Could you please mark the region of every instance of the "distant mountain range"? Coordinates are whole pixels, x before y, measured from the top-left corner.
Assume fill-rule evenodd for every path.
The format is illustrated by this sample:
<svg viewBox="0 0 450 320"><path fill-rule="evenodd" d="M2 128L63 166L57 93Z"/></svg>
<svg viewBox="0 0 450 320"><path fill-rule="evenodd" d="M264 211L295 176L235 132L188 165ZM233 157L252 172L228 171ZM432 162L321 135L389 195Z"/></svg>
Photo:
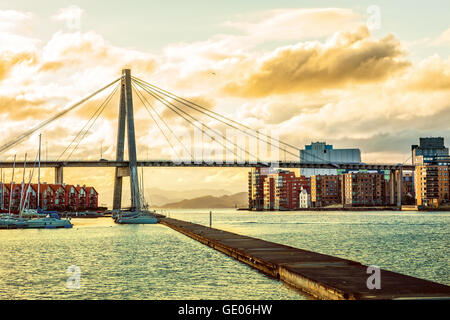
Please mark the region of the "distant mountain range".
<svg viewBox="0 0 450 320"><path fill-rule="evenodd" d="M230 195L233 193L226 190L220 189L196 189L166 190L158 188L151 188L145 190L145 196L150 205L158 207L164 206L165 204L177 202L187 199L191 199L206 196L213 194L218 197L226 195Z"/></svg>
<svg viewBox="0 0 450 320"><path fill-rule="evenodd" d="M229 195L215 196L208 195L190 199L186 199L179 201L166 204L158 207L162 208L185 209L190 209L195 208L199 209L204 208L234 208L235 206L240 207L246 207L248 204L248 192L240 192L233 194Z"/></svg>

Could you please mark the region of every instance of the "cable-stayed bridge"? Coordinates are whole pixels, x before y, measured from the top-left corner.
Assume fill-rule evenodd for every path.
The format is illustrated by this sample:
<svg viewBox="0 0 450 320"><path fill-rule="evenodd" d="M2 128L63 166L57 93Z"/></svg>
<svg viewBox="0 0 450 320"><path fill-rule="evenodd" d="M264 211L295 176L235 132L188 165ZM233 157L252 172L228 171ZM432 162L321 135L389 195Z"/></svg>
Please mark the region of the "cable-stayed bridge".
<svg viewBox="0 0 450 320"><path fill-rule="evenodd" d="M246 168L265 167L290 168L294 169L299 168L330 169L363 170L397 170L402 169L406 171L410 170L414 170L415 166L411 165L375 163L371 164L363 163L320 163L292 161L238 161L232 162L216 160L206 161L193 161L188 159L186 160L145 160L136 162L138 167L235 167ZM58 161L53 160L51 161L41 161L41 167L46 168L55 168L66 167L70 168L93 167L129 167L129 161L99 160L80 160ZM24 165L24 161L0 161L0 168L12 168L13 166L20 167Z"/></svg>
<svg viewBox="0 0 450 320"><path fill-rule="evenodd" d="M129 69L124 69L120 77L74 104L55 114L55 115L0 146L0 154L13 148L51 123L59 119L101 93L110 92L70 143L55 160L39 161L42 168L55 168L55 183L63 183L63 168L88 167L111 167L115 168L113 209L121 209L122 187L122 177L130 177L131 207L141 208L141 186L138 176L138 167L229 167L252 168L256 167L287 168L311 168L361 170L391 170L391 190L396 179L397 189L401 190L401 178L403 170L414 170L414 166L401 164L363 163L335 163L311 154L315 160L306 162L300 159L300 148L258 131L192 101L188 100L133 76ZM120 92L116 152L115 160L70 160L84 139L89 133L118 90ZM137 159L137 153L133 98L137 98L144 107L172 150L172 160L162 159L141 161ZM200 157L177 135L150 101L157 102L165 107L168 112L182 120L192 129L200 131L223 151L222 157L204 159L201 152ZM223 135L200 117L204 117L236 132L245 138L257 142L253 148L243 140ZM23 167L26 161L0 161L0 168ZM261 159L260 151L265 148L270 148L271 159L265 158ZM289 154L294 157L294 161L280 161L279 153ZM128 160L124 156L126 135L127 140ZM397 204L401 205L401 192L398 192ZM279 154L274 158L274 152Z"/></svg>

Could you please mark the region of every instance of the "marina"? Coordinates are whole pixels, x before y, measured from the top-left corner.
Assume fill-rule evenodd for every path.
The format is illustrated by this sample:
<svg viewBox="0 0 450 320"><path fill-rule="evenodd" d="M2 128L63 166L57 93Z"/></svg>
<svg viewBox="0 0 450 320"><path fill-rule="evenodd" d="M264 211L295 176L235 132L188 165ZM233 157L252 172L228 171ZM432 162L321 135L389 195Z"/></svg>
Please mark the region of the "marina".
<svg viewBox="0 0 450 320"><path fill-rule="evenodd" d="M14 191L13 187L14 183L14 173L16 157L14 155L14 162L10 187L10 198L8 204L8 213L0 217L0 229L45 229L68 228L72 228L73 226L69 219L61 219L57 211L49 211L43 210L40 206L40 201L41 194L40 190L41 148L41 135L39 135L39 148L34 165L29 174L29 180L27 184L25 181L27 155L25 152L25 157L22 182L20 190L20 197L18 209L17 208L18 214L13 214L11 209L13 201L13 195ZM38 169L38 176L36 210L30 208L30 186L37 163ZM3 201L4 199L4 190L3 177L2 175L1 192L1 210L6 212Z"/></svg>
<svg viewBox="0 0 450 320"><path fill-rule="evenodd" d="M0 270L5 276L0 281L0 298L89 299L264 299L312 299L311 294L298 290L292 285L282 281L267 272L259 272L244 259L238 260L184 234L189 231L211 239L211 246L220 243L230 247L238 247L237 252L251 253L254 260L272 262L274 250L278 250L278 258L284 258L279 249L293 248L304 253L312 252L310 257L304 256L312 264L319 262L310 260L313 256L322 258L322 269L327 270L326 264L332 263L330 270L337 270L337 265L352 261L359 261L351 265L356 268L376 262L382 267L382 288L385 275L393 273L424 279L418 288L433 282L448 288L447 256L435 253L443 242L448 241L445 225L450 217L448 213L354 212L322 212L248 213L231 209L215 209L213 213L213 229L209 228L209 210L172 210L166 214L177 219L157 217L185 229L182 233L162 224L144 225L117 225L110 216L93 219L72 218L73 229L42 230L28 229L0 232L0 248L4 258L0 262ZM81 288L77 290L66 289L66 268L71 265L79 266L81 270ZM369 248L374 237L392 250ZM338 284L345 280L340 272L330 274L329 281L334 278ZM126 272L114 272L116 266L126 266ZM423 250L417 251L416 241L424 242ZM365 281L369 275L364 273L360 276ZM33 252L42 252L39 260ZM13 285L20 282L20 290ZM241 241L242 237L254 239ZM280 279L284 278L287 274L280 274ZM361 234L367 235L362 241ZM255 247L249 249L250 243Z"/></svg>
<svg viewBox="0 0 450 320"><path fill-rule="evenodd" d="M41 217L28 218L13 216L14 215L4 216L0 216L0 229L25 229L40 228L45 229L68 228L72 228L73 226L69 219L63 219L56 213L50 213L46 214L41 214Z"/></svg>

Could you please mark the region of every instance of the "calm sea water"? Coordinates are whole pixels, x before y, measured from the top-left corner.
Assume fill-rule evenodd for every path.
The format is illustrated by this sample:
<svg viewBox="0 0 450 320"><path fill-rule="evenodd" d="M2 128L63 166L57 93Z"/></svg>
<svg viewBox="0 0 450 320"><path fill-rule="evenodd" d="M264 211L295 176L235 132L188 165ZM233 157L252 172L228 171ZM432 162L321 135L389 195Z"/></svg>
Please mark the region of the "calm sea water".
<svg viewBox="0 0 450 320"><path fill-rule="evenodd" d="M0 299L308 299L279 281L270 278L216 251L161 225L115 225L110 218L95 219L73 219L74 228L65 230L0 230ZM323 253L350 259L402 273L450 285L449 262L450 232L450 213L438 212L431 213L375 212L307 212L263 213L229 210L213 210L213 227ZM172 210L167 213L172 217L209 226L209 210ZM68 272L70 265L79 268L80 287L67 288L67 280L77 278L76 274Z"/></svg>

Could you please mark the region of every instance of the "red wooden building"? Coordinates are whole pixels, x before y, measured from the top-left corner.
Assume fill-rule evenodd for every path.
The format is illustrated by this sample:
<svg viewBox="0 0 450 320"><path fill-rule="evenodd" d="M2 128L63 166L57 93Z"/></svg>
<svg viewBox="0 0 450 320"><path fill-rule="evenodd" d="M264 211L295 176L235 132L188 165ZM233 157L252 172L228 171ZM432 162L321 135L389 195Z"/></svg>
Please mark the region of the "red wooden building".
<svg viewBox="0 0 450 320"><path fill-rule="evenodd" d="M62 184L53 184L41 183L39 187L39 207L45 210L56 210L60 211L67 210L73 211L89 209L96 210L98 207L98 193L94 187L78 186ZM37 209L38 184L25 184L24 191L22 195L22 184L13 184L13 192L11 192L11 184L0 184L0 210L5 211L9 211L9 204L11 199L11 212L18 212L21 198L25 208L32 209Z"/></svg>

